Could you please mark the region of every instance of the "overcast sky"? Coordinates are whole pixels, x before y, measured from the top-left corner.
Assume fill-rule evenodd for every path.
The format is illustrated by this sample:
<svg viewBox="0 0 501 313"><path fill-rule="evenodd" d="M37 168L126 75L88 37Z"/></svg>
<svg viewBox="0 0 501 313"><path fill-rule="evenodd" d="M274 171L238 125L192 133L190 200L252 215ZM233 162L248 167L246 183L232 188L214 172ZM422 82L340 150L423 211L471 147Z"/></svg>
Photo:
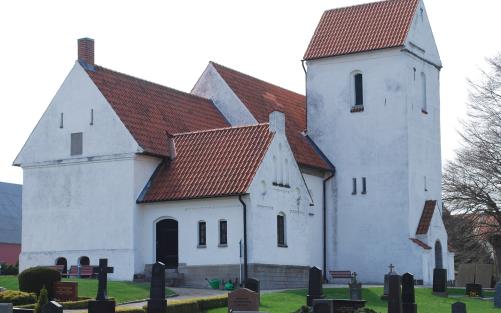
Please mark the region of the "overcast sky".
<svg viewBox="0 0 501 313"><path fill-rule="evenodd" d="M211 60L281 86L304 94L304 75L300 61L323 11L327 9L366 2L362 0L332 0L286 1L264 0L242 1L238 0L128 1L121 0L91 1L1 1L0 7L0 181L22 183L22 169L10 166L71 68L76 58L76 39L82 37L93 37L96 42L96 64L178 89L189 92L207 64ZM464 117L467 98L467 77L475 78L486 57L495 55L501 50L500 23L501 1L493 0L459 1L445 0L424 0L444 66L441 75L442 150L444 162L454 157L454 148L458 146L458 119Z"/></svg>

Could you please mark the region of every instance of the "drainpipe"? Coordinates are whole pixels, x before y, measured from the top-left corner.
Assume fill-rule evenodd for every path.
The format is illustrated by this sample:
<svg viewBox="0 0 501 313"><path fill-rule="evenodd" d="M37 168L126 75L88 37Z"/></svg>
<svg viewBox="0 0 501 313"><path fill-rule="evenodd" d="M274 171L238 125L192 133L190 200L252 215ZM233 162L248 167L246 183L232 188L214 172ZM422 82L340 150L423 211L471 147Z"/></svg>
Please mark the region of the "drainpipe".
<svg viewBox="0 0 501 313"><path fill-rule="evenodd" d="M244 248L244 278L242 282L247 280L248 276L248 268L247 247L247 207L245 203L242 199L242 195L239 195L238 197L241 204L242 204L243 210L243 228L244 236L243 240Z"/></svg>
<svg viewBox="0 0 501 313"><path fill-rule="evenodd" d="M327 281L326 266L326 255L327 251L326 238L327 225L326 220L326 208L327 204L326 193L326 186L328 181L332 179L335 175L334 171L332 174L323 180L323 275L324 281Z"/></svg>

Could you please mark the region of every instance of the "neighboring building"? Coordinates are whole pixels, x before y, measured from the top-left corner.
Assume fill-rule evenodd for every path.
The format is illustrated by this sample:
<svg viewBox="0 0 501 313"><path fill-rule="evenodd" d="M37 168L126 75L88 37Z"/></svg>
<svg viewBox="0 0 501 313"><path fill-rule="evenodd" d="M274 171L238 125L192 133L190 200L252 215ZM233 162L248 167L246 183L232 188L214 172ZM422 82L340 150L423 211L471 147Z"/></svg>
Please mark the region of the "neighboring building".
<svg viewBox="0 0 501 313"><path fill-rule="evenodd" d="M0 182L0 264L5 264L14 265L18 262L21 249L21 217L22 185L13 184Z"/></svg>
<svg viewBox="0 0 501 313"><path fill-rule="evenodd" d="M447 236L441 217L441 167L439 78L441 62L422 0L392 0L326 11L304 56L307 97L211 62L189 94L103 68L94 63L94 40L86 38L79 40L78 60L14 162L24 169L22 268L39 264L96 262L101 257L107 257L115 268L112 278L131 280L135 274L143 274L156 259L183 275L185 285L202 286L207 278L257 277L264 288L302 287L306 284L308 266L317 266L325 270L353 270L365 283L381 283L390 263L396 264L398 272L409 271L426 284L431 284L433 267L447 267L450 280L454 277L453 254L447 250Z"/></svg>

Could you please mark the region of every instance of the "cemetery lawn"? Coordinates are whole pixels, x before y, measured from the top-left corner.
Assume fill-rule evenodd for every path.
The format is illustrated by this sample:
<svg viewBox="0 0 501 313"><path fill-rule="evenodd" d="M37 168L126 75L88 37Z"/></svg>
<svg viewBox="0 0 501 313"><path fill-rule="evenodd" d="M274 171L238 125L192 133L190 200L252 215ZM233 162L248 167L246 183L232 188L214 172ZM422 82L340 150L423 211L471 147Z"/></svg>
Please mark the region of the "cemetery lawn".
<svg viewBox="0 0 501 313"><path fill-rule="evenodd" d="M498 313L500 309L494 309L493 302L464 297L458 298L444 298L433 296L430 288L416 288L416 301L418 305L418 312L429 313L451 313L451 303L459 301L466 303L468 313ZM295 290L289 291L262 294L260 311L275 313L289 313L294 312L306 303L306 290ZM363 298L368 300L367 307L374 309L376 312L387 313L387 303L379 299L383 292L383 287L379 288L363 288ZM346 299L348 296L348 288L335 288L333 289L324 289L325 298L333 298ZM464 295L464 289L450 289L448 295ZM210 309L207 313L227 313L227 308ZM494 292L486 292L484 296L492 297Z"/></svg>
<svg viewBox="0 0 501 313"><path fill-rule="evenodd" d="M149 296L150 282L141 283L118 281L108 281L108 297L114 297L118 304L131 301L147 299ZM79 297L84 297L95 298L97 291L98 281L95 279L91 279L73 278L69 279L63 278L63 281L74 281L78 282L78 293ZM18 290L18 281L16 276L0 276L0 286L7 288L9 290ZM166 295L176 295L173 291L167 288L166 289Z"/></svg>

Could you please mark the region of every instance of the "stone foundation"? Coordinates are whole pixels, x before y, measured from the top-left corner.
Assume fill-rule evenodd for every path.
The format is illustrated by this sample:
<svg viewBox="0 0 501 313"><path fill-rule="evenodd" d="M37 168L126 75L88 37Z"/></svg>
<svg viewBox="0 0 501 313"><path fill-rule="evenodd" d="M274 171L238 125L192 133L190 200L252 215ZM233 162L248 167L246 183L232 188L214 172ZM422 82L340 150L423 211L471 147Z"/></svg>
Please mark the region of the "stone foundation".
<svg viewBox="0 0 501 313"><path fill-rule="evenodd" d="M309 267L305 266L279 265L269 264L248 264L248 276L260 280L261 289L276 289L299 288L306 288L308 284L308 275ZM221 279L225 281L231 280L240 279L240 264L220 265L196 266L188 266L185 264L179 264L178 271L184 275L183 285L189 287L207 288L208 284L206 279Z"/></svg>

